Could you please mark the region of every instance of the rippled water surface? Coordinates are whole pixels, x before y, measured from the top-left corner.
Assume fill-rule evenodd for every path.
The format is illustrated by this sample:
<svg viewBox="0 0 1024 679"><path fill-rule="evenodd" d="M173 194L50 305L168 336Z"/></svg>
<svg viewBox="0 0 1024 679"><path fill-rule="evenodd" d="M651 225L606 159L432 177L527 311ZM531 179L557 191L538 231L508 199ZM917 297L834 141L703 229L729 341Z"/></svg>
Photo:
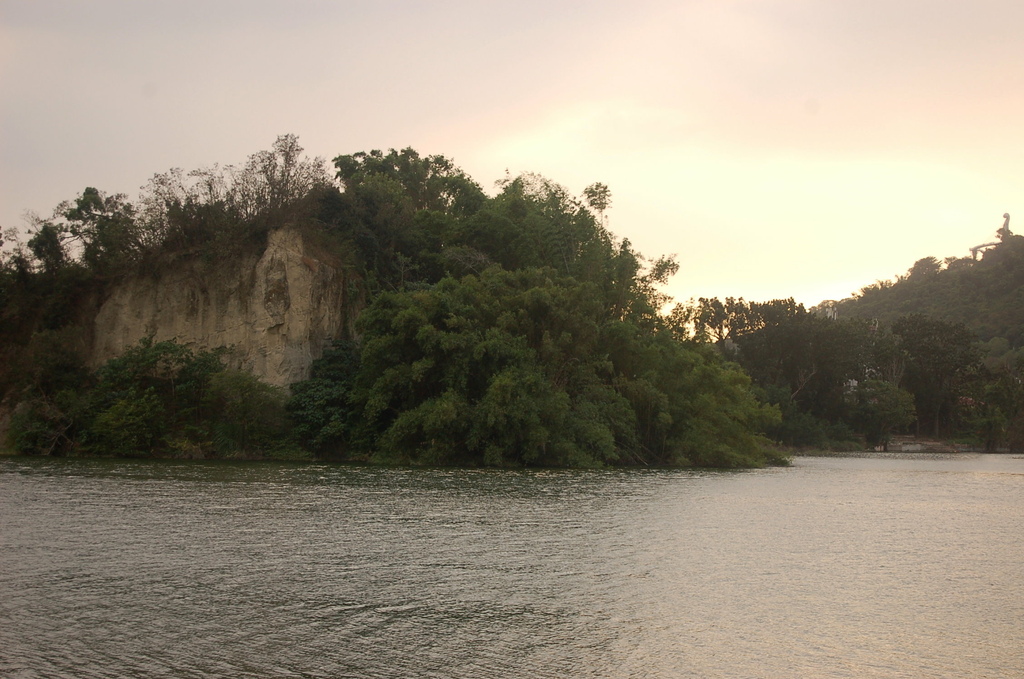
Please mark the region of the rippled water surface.
<svg viewBox="0 0 1024 679"><path fill-rule="evenodd" d="M535 472L374 469L330 466L0 459L0 677L836 677L1024 677L1024 458L1006 456L796 458L794 467L735 473L702 473L671 471Z"/></svg>

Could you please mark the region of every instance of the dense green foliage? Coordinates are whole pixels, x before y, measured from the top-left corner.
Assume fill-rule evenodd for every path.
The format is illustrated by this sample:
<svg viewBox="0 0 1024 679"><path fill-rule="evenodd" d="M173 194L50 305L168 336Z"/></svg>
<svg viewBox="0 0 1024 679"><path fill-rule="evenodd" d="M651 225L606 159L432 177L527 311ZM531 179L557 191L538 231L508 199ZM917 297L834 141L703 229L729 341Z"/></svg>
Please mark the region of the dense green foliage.
<svg viewBox="0 0 1024 679"><path fill-rule="evenodd" d="M747 466L776 461L762 432L778 425L778 410L758 400L746 374L707 346L688 340L677 320L661 314L668 299L657 290L678 268L670 257L648 261L607 230L605 212L612 202L609 187L596 182L584 191L586 204L546 178L528 174L503 180L493 198L443 156L423 157L411 149L341 155L334 160L337 183L330 182L319 160L303 160L294 137L280 137L273 150L254 155L243 167L157 174L136 203L89 188L76 200L60 205L49 220L37 219L28 242L5 256L0 287L3 316L13 321L2 345L31 369L5 372L5 393L18 404L14 430L18 449L25 452L196 455L229 455L280 447L289 426L293 439L319 456L396 463L482 465L666 465ZM75 327L84 306L75 298L102 297L104 285L147 267L172 266L181 256L215 260L264 243L267 231L289 222L320 239L352 273L368 303L358 323L358 336L343 338L313 366L309 380L293 385L284 418L281 394L244 373L224 369L214 353L195 353L172 343L145 342L96 372L86 371L64 332Z"/></svg>
<svg viewBox="0 0 1024 679"><path fill-rule="evenodd" d="M328 421L317 435L322 443L334 432L342 454L392 462L505 465L696 464L712 466L744 466L765 461L757 427L772 420L775 413L754 401L746 377L711 353L676 341L669 332L645 332L631 322L610 315L594 286L563 277L550 269L523 269L512 273L493 266L479 277L447 278L429 289L381 295L360 319L364 336L358 371L342 375L352 386L345 406L348 422ZM317 375L312 381L329 390L330 381ZM310 387L300 384L297 396L307 398ZM338 356L330 356L320 364L338 364Z"/></svg>
<svg viewBox="0 0 1024 679"><path fill-rule="evenodd" d="M92 374L56 343L51 342L53 355L38 357L34 364L44 372L31 382L15 413L12 429L15 449L25 454L96 454L120 456L147 454L178 457L231 457L239 454L250 455L263 450L283 451L280 441L286 429L284 414L285 393L262 383L250 374L224 368L219 352L195 352L175 343L144 340Z"/></svg>
<svg viewBox="0 0 1024 679"><path fill-rule="evenodd" d="M861 384L856 392L857 400L855 415L857 423L863 430L867 442L871 445L886 445L891 433L910 424L915 418L915 408L913 396L893 383L878 379L870 379Z"/></svg>
<svg viewBox="0 0 1024 679"><path fill-rule="evenodd" d="M762 303L701 298L675 311L679 321L690 324L699 340L715 343L721 352L741 364L770 403L778 404L783 416L778 426L768 432L775 440L791 445L817 447L843 445L843 441L861 437L870 445L885 445L891 434L902 433L959 439L992 449L1007 446L1018 449L1024 442L1024 361L1007 340L978 343L976 334L964 323L918 313L882 316L893 320L841 318L812 313L788 299ZM933 277L945 272L917 263L918 273L891 287L898 292L904 285L919 291L913 281L926 268ZM1001 249L1017 247L1013 240L986 254L986 259L1007 264L1013 255L999 255ZM840 313L851 306L839 304ZM957 276L967 276L963 267ZM991 273L981 268L981 277Z"/></svg>

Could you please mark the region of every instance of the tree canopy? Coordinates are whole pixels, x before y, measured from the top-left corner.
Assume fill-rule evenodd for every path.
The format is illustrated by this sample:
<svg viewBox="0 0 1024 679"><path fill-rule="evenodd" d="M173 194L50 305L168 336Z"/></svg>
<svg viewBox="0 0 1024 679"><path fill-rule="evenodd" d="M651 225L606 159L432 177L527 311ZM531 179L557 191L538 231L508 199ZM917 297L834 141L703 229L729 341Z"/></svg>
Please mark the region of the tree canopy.
<svg viewBox="0 0 1024 679"><path fill-rule="evenodd" d="M891 432L906 432L912 423L914 433L938 437L968 436L982 438L990 448L1006 440L1008 423L1022 415L1018 399L1004 394L1020 390L1020 365L1002 367L995 373L983 371L976 339L965 325L918 314L903 315L890 324L853 318L838 318L808 311L791 299L757 303L731 298L724 301L702 298L676 308L672 315L692 329L697 340L714 344L721 352L739 363L761 391L763 399L780 407L782 421L768 433L776 440L798 446L829 446L860 434L870 445L885 444ZM1003 381L999 402L985 395L992 380ZM1001 433L992 429L994 421L1003 422Z"/></svg>
<svg viewBox="0 0 1024 679"><path fill-rule="evenodd" d="M510 271L493 266L479 276L449 277L428 289L381 294L359 320L363 337L358 370L343 377L352 385L346 405L347 423L325 422L322 430L333 431L340 455L394 462L506 465L696 464L710 466L743 466L765 462L766 441L755 433L778 416L755 400L744 375L711 352L675 340L667 327L652 332L610 313L596 285L560 276L553 268L532 268ZM327 391L330 380L315 376L313 381L327 383L316 391ZM299 385L299 395L313 388Z"/></svg>

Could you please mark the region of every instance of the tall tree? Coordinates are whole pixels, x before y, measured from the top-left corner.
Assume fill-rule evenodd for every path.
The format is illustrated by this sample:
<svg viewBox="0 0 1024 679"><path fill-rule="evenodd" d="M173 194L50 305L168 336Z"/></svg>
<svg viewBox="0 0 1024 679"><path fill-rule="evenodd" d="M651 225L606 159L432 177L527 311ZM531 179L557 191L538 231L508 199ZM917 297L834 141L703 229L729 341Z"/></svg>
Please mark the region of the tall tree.
<svg viewBox="0 0 1024 679"><path fill-rule="evenodd" d="M970 374L979 368L980 357L973 343L973 336L964 324L942 321L919 314L899 318L892 326L892 333L898 336L907 356L906 386L914 394L919 416L919 425L930 425L934 436L938 437L943 429L950 430L957 405L958 391Z"/></svg>
<svg viewBox="0 0 1024 679"><path fill-rule="evenodd" d="M857 415L869 445L881 445L887 452L892 431L910 424L915 419L914 396L890 382L879 380L868 380L858 385L857 393L858 405Z"/></svg>
<svg viewBox="0 0 1024 679"><path fill-rule="evenodd" d="M584 189L583 194L588 206L597 213L598 220L604 226L606 226L606 220L605 213L611 205L611 191L607 185L599 182L595 182Z"/></svg>

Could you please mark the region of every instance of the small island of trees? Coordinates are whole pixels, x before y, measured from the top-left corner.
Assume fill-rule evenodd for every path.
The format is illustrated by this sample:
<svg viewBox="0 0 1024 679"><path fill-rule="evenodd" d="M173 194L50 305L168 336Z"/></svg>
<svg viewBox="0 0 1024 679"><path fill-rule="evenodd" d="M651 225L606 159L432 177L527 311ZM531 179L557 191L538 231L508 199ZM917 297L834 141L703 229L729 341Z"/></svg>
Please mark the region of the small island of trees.
<svg viewBox="0 0 1024 679"><path fill-rule="evenodd" d="M13 448L22 454L309 458L401 464L487 466L665 466L744 467L786 462L780 446L883 445L891 434L911 426L938 430L967 423L967 393L986 394L970 422L991 446L1004 442L1018 411L1019 383L988 381L969 390L981 366L971 331L946 321L911 315L888 324L824 318L786 299L763 303L701 299L673 307L659 288L678 269L673 257L646 258L608 230L609 187L595 182L578 198L547 178L529 174L502 179L492 197L448 159L405 149L335 157L333 177L322 160L305 158L295 136L287 135L240 166L158 174L135 200L89 188L45 219L35 218L25 244L8 231L0 272L0 394ZM268 233L287 224L316 235L353 274L365 301L353 336L342 337L312 366L310 378L283 391L224 365L223 353L146 340L96 370L87 369L77 332L90 303L121 280L191 257L215 261L265 247Z"/></svg>

